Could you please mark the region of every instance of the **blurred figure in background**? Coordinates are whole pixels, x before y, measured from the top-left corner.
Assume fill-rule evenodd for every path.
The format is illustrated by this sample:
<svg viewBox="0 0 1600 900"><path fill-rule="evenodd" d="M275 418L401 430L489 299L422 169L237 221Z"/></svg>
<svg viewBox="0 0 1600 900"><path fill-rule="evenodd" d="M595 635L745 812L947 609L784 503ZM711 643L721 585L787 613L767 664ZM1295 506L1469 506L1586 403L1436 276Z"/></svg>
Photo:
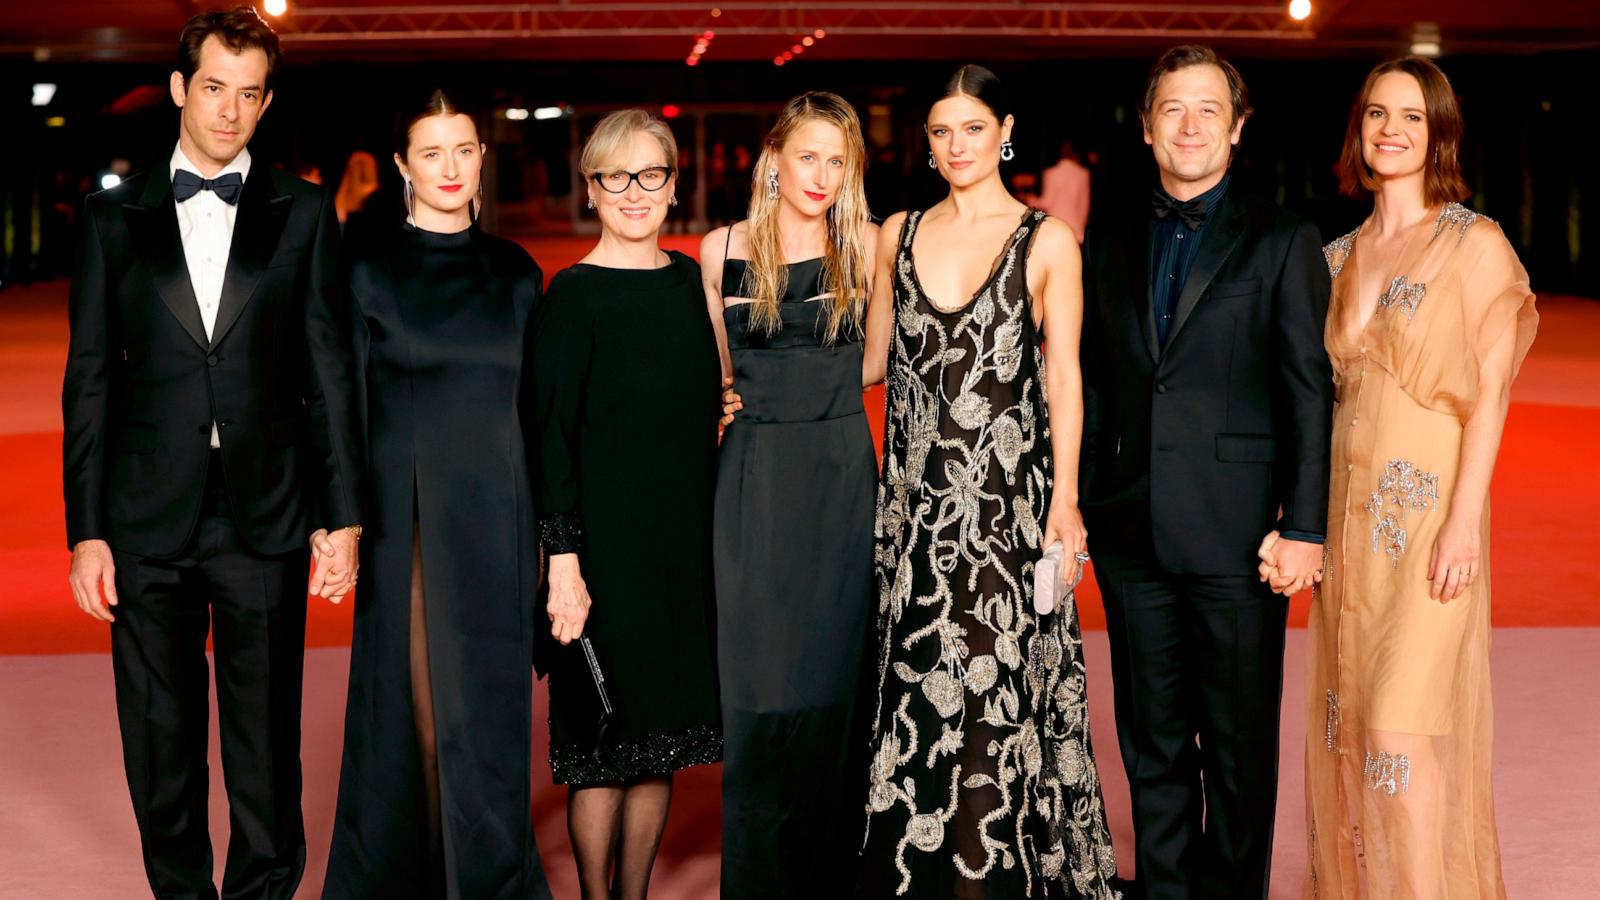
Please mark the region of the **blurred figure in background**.
<svg viewBox="0 0 1600 900"><path fill-rule="evenodd" d="M1065 139L1061 144L1059 161L1042 172L1042 186L1037 202L1038 207L1065 222L1073 231L1081 244L1090 209L1090 171L1080 160L1072 142Z"/></svg>

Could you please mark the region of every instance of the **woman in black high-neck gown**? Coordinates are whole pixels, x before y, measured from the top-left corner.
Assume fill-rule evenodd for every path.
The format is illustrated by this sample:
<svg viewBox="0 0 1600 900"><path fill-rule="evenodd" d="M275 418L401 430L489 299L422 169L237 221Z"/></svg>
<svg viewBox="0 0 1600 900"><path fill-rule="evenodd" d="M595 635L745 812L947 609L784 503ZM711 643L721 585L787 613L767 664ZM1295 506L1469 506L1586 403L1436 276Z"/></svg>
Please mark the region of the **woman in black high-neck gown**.
<svg viewBox="0 0 1600 900"><path fill-rule="evenodd" d="M428 207L451 202L458 191L438 194L423 160L412 159L416 220L426 227L405 226L353 265L350 281L358 393L369 460L368 509L356 605L342 773L324 898L549 898L537 851L531 816L532 671L538 573L538 547L524 418L520 410L529 366L524 341L543 285L540 269L522 248ZM416 133L444 124L471 130L452 109L416 123ZM450 234L425 228L462 227Z"/></svg>

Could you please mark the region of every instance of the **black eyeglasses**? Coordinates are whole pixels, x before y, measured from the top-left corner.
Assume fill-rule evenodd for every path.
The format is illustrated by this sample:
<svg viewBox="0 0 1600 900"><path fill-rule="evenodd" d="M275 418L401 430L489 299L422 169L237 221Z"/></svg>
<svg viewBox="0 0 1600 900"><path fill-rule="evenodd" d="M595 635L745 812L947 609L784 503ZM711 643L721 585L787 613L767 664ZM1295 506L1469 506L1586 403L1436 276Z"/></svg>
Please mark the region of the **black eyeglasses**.
<svg viewBox="0 0 1600 900"><path fill-rule="evenodd" d="M673 169L666 166L653 166L634 172L621 171L601 173L597 173L592 176L593 181L609 193L618 194L625 192L632 182L637 182L644 191L654 192L664 187L673 174Z"/></svg>

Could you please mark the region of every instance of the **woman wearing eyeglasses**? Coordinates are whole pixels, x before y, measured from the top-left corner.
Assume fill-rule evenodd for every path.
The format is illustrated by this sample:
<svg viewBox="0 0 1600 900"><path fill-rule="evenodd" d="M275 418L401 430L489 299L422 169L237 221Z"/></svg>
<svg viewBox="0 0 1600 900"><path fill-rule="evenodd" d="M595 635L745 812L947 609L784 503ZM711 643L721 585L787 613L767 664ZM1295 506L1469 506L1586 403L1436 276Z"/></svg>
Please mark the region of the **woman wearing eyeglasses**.
<svg viewBox="0 0 1600 900"><path fill-rule="evenodd" d="M675 769L720 760L722 748L713 643L711 516L716 467L720 361L695 261L680 253L660 250L658 235L675 196L677 147L668 126L639 109L611 113L598 124L582 151L580 166L603 233L586 258L555 276L536 324L534 409L540 457L536 481L541 537L549 562L547 611L553 637L563 645L541 653L550 677L551 762L554 782L569 785L568 824L585 900L644 898L666 819ZM574 641L588 635L612 711L600 728L604 706L586 655Z"/></svg>

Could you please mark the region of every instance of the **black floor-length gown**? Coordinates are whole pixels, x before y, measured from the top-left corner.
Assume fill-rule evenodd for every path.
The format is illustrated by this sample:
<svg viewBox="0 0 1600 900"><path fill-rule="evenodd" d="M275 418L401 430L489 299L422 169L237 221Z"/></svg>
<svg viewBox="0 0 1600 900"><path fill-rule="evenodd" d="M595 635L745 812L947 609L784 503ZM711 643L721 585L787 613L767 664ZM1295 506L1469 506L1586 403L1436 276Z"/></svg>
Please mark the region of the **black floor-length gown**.
<svg viewBox="0 0 1600 900"><path fill-rule="evenodd" d="M1033 573L1051 500L1053 478L1041 335L1034 323L1026 281L1027 253L1045 215L1030 209L1020 221L979 292L955 310L936 307L918 281L912 246L922 213L907 216L894 269L894 323L889 356L886 427L875 549L881 638L861 897L964 898L1114 898L1108 879L1117 871L1090 742L1082 645L1074 605L1040 616L1033 607Z"/></svg>
<svg viewBox="0 0 1600 900"><path fill-rule="evenodd" d="M723 437L717 485L715 536L719 667L724 730L722 892L723 900L781 900L845 895L854 879L863 815L866 751L863 663L872 627L872 529L877 468L862 399L860 334L824 344L825 303L806 301L820 294L821 258L790 265L780 312L783 327L771 336L749 327L750 303L735 304L723 310L736 384L745 404ZM723 273L723 296L741 297L745 260L730 259Z"/></svg>
<svg viewBox="0 0 1600 900"><path fill-rule="evenodd" d="M343 763L325 898L425 897L441 879L451 899L550 897L537 852L531 817L531 694L538 556L529 460L522 413L526 337L543 282L537 265L519 246L472 229L451 235L405 227L352 267L351 287L359 391L371 472L354 629ZM410 604L414 530L420 544L443 836L444 873L428 872L430 838L410 674Z"/></svg>
<svg viewBox="0 0 1600 900"><path fill-rule="evenodd" d="M722 748L715 666L711 520L720 409L720 366L697 263L674 251L667 266L638 271L577 264L554 277L537 324L535 398L540 464L536 487L546 554L576 552L592 604L585 627L600 665L614 713L600 735L601 705L580 644L556 645L547 622L541 630L541 665L549 672L551 761L554 782L581 786L620 783L719 760Z"/></svg>

